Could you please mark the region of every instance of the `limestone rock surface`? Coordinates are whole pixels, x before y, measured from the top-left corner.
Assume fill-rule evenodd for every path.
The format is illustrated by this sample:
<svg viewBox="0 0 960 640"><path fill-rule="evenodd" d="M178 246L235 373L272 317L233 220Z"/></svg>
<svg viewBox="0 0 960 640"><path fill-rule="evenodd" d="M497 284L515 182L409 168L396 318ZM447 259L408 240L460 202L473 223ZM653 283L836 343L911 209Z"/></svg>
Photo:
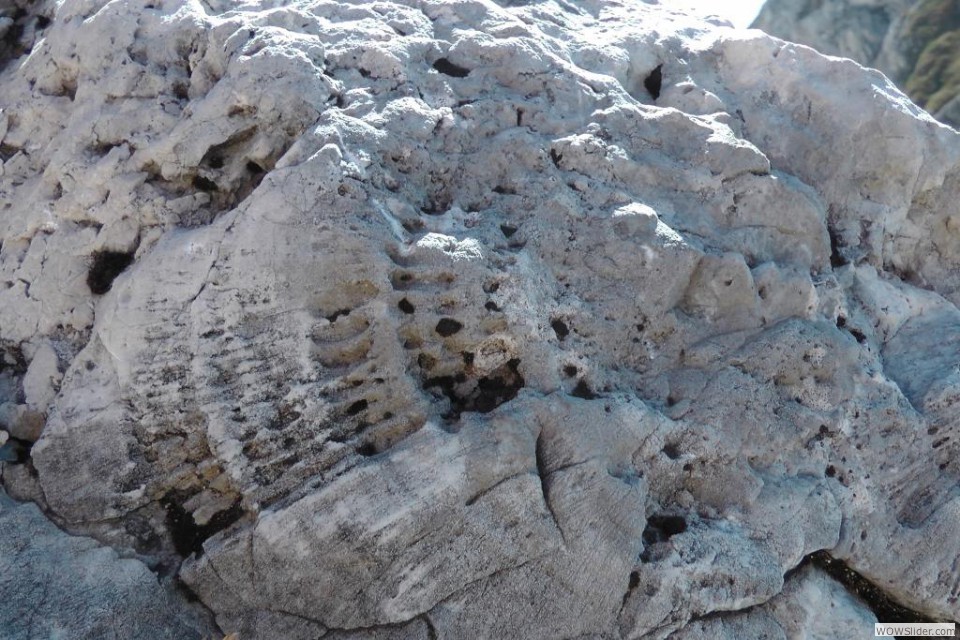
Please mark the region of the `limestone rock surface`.
<svg viewBox="0 0 960 640"><path fill-rule="evenodd" d="M852 58L864 65L877 68L892 78L917 103L941 120L955 127L960 125L960 5L951 0L768 0L753 26L784 39L809 45L824 53Z"/></svg>
<svg viewBox="0 0 960 640"><path fill-rule="evenodd" d="M137 559L119 559L115 551L91 539L69 536L58 529L32 504L18 504L0 492L0 594L4 595L0 609L0 626L3 638L63 638L96 640L104 638L159 638L172 640L210 638L215 630L201 611L192 611L168 585L161 585L149 568Z"/></svg>
<svg viewBox="0 0 960 640"><path fill-rule="evenodd" d="M9 19L0 79L0 414L4 485L14 497L36 501L60 526L147 559L164 578L177 577L213 612L221 631L247 638L646 638L766 635L786 637L869 624L880 605L809 562L823 551L908 614L939 621L960 618L960 474L957 403L960 392L960 135L917 108L883 75L762 34L703 22L655 3L626 0L268 0L64 0L0 5Z"/></svg>

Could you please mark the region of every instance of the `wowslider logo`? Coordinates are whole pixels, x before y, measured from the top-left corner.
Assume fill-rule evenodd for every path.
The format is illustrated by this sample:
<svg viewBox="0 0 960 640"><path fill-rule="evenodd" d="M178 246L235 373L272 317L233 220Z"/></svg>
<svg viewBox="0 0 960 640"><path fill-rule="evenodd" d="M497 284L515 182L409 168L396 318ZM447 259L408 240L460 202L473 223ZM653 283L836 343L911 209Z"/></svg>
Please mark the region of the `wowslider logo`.
<svg viewBox="0 0 960 640"><path fill-rule="evenodd" d="M920 637L935 638L956 637L956 623L911 623L907 624L893 623L877 623L875 626L875 637L895 637L899 638Z"/></svg>

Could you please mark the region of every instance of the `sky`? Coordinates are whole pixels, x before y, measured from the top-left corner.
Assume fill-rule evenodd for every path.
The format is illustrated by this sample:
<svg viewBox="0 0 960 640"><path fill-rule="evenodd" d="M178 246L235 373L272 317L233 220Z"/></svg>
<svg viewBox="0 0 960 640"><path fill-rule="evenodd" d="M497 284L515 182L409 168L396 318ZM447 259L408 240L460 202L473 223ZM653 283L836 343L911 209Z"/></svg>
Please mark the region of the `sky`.
<svg viewBox="0 0 960 640"><path fill-rule="evenodd" d="M759 11L765 0L661 0L661 5L670 5L691 7L703 13L720 15L730 20L738 27L748 27Z"/></svg>

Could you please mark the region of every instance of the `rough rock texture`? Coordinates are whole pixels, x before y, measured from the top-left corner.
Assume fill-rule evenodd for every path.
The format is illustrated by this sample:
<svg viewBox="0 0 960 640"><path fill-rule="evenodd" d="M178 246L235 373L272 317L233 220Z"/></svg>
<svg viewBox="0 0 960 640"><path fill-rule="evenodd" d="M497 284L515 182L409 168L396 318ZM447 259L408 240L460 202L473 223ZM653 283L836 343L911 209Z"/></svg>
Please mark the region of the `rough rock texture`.
<svg viewBox="0 0 960 640"><path fill-rule="evenodd" d="M134 559L120 559L114 550L100 545L92 539L68 536L47 520L34 504L18 504L0 491L0 592L4 600L0 610L0 626L3 638L60 638L97 640L105 638L160 638L172 640L211 637L213 626L200 614L192 613L167 586L162 586L144 564Z"/></svg>
<svg viewBox="0 0 960 640"><path fill-rule="evenodd" d="M671 634L790 637L873 621L844 576L858 576L909 616L960 618L958 438L960 291L960 137L915 106L880 74L763 35L707 24L644 2L463 0L246 2L64 0L27 6L0 75L0 319L4 484L15 497L34 499L62 526L146 557L165 575L176 573L215 615L222 631L246 638L664 638ZM847 571L833 576L808 560L821 550Z"/></svg>
<svg viewBox="0 0 960 640"><path fill-rule="evenodd" d="M955 127L960 126L960 4L952 0L768 0L753 26L784 39L809 45L827 54L849 57L865 65L878 68L892 78L917 103L941 120Z"/></svg>

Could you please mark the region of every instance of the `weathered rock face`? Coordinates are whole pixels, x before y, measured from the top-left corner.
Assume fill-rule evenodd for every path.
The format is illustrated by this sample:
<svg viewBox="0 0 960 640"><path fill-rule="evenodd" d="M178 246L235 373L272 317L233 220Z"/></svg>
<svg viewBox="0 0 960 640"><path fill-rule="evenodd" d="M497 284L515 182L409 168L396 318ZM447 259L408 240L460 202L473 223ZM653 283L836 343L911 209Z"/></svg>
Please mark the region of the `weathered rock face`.
<svg viewBox="0 0 960 640"><path fill-rule="evenodd" d="M0 492L0 590L4 600L0 608L0 624L5 638L71 638L95 640L105 638L158 638L173 640L213 637L214 625L199 611L194 612L156 580L156 576L139 560L118 558L116 552L88 538L72 537L59 530L32 504L18 504Z"/></svg>
<svg viewBox="0 0 960 640"><path fill-rule="evenodd" d="M849 57L865 65L880 69L894 80L917 103L941 120L955 127L960 126L960 51L960 5L951 0L768 0L753 26L784 39L809 45L825 53Z"/></svg>
<svg viewBox="0 0 960 640"><path fill-rule="evenodd" d="M956 403L960 285L960 137L908 102L883 76L753 32L737 32L638 2L115 2L69 0L26 7L1 75L0 328L3 350L4 483L15 496L37 500L60 525L146 557L190 586L225 631L247 638L640 638L812 634L830 620L849 629L876 619L831 574L803 559L825 549L895 603L939 620L960 617ZM825 623L822 601L838 604Z"/></svg>

